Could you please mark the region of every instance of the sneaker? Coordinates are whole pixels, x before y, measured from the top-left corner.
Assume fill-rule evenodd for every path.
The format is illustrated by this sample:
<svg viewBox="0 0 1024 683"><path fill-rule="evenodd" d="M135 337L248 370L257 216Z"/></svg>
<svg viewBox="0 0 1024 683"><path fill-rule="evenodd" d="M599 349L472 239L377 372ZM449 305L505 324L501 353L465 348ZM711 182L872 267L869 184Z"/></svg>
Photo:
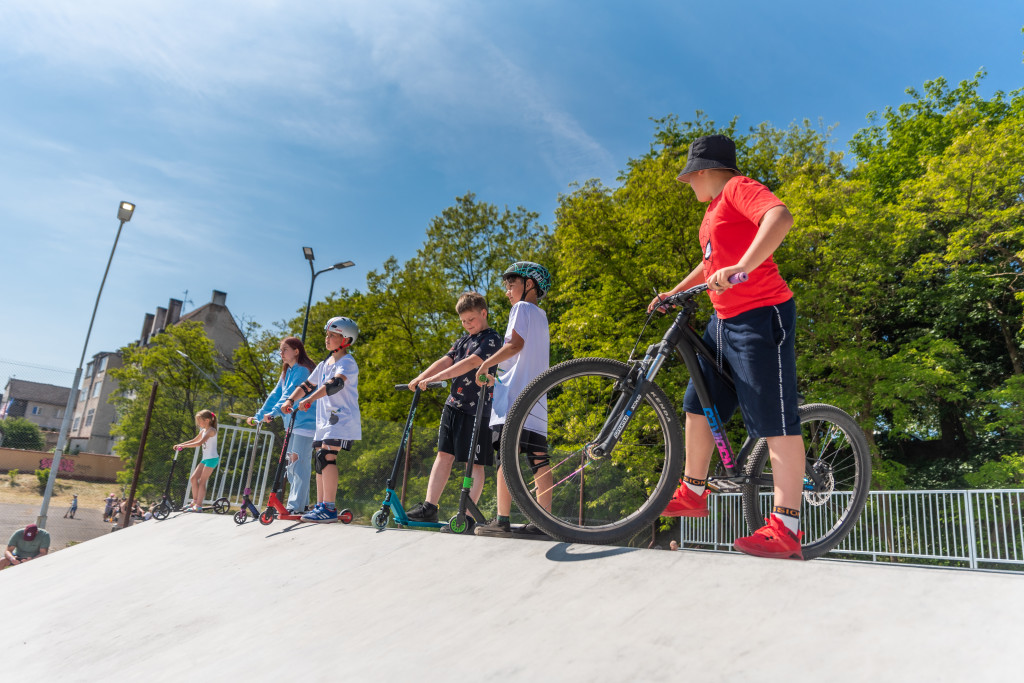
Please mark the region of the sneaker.
<svg viewBox="0 0 1024 683"><path fill-rule="evenodd" d="M407 512L407 516L410 521L423 522L438 522L438 507L428 502L424 501L416 505Z"/></svg>
<svg viewBox="0 0 1024 683"><path fill-rule="evenodd" d="M701 518L710 516L706 500L710 492L707 488L701 495L696 494L684 483L679 486L661 516L666 517L686 517Z"/></svg>
<svg viewBox="0 0 1024 683"><path fill-rule="evenodd" d="M803 559L801 543L803 535L802 531L795 534L787 528L781 519L774 514L765 519L766 525L759 529L749 536L738 538L734 541L734 548L742 553L761 557L783 559Z"/></svg>
<svg viewBox="0 0 1024 683"><path fill-rule="evenodd" d="M332 523L338 521L338 514L336 508L328 508L325 506L320 506L319 509L315 509L305 514L301 517L302 521L318 523Z"/></svg>
<svg viewBox="0 0 1024 683"><path fill-rule="evenodd" d="M548 534L531 522L517 528L512 531L513 536L527 538L537 540L552 540Z"/></svg>
<svg viewBox="0 0 1024 683"><path fill-rule="evenodd" d="M504 522L500 521L496 517L485 525L477 525L474 529L474 535L486 536L505 537L511 536L511 532L510 523L506 521Z"/></svg>

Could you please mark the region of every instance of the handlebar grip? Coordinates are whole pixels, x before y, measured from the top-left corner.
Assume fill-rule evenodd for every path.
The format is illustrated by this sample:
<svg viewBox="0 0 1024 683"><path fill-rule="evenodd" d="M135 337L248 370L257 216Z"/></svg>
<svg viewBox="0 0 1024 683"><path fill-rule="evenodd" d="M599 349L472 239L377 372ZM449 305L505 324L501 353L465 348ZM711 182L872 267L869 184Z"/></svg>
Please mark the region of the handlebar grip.
<svg viewBox="0 0 1024 683"><path fill-rule="evenodd" d="M441 381L437 382L428 383L427 387L428 389L435 388L441 388L447 386L447 381ZM408 390L408 384L394 384L394 390L399 391L404 390Z"/></svg>
<svg viewBox="0 0 1024 683"><path fill-rule="evenodd" d="M746 272L741 271L730 276L727 280L732 284L739 284L747 281L749 276Z"/></svg>

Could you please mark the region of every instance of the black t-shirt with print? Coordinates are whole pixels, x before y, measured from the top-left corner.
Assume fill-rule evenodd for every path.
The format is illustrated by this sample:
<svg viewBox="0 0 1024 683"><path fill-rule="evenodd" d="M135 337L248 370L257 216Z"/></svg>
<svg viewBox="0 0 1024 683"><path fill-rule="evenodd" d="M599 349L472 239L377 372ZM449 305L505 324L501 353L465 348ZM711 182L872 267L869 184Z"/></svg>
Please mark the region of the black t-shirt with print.
<svg viewBox="0 0 1024 683"><path fill-rule="evenodd" d="M456 341L446 355L456 363L474 354L485 360L495 353L504 344L501 336L491 328L487 328L473 335L465 334ZM474 380L479 372L479 368L452 379L450 394L445 404L468 414L475 414L479 392L479 387Z"/></svg>

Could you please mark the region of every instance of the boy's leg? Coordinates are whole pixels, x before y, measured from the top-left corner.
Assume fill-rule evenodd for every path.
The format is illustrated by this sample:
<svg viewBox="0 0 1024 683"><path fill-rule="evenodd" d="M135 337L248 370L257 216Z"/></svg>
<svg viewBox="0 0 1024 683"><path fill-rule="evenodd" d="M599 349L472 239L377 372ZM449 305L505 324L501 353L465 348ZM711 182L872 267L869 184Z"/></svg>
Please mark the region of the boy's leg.
<svg viewBox="0 0 1024 683"><path fill-rule="evenodd" d="M511 511L511 495L507 487L503 474L503 470L501 465L499 465L496 477L497 481L496 492L497 514L504 517L510 517Z"/></svg>
<svg viewBox="0 0 1024 683"><path fill-rule="evenodd" d="M426 497L426 501L436 506L439 501L440 497L449 478L454 461L454 455L444 452L439 451L433 464L428 482Z"/></svg>
<svg viewBox="0 0 1024 683"><path fill-rule="evenodd" d="M689 412L685 412L685 459L684 480L679 486L661 516L676 517L706 517L709 513L706 500L708 492L704 486L715 446L712 432L705 416Z"/></svg>
<svg viewBox="0 0 1024 683"><path fill-rule="evenodd" d="M802 436L798 435L769 437L766 438L772 465L772 470L774 485L774 505L796 510L800 509L802 498L802 492L805 463L805 449Z"/></svg>
<svg viewBox="0 0 1024 683"><path fill-rule="evenodd" d="M470 492L470 496L474 503L478 503L484 486L486 473L483 465L474 465L473 470L473 484Z"/></svg>
<svg viewBox="0 0 1024 683"><path fill-rule="evenodd" d="M534 482L536 489L536 495L539 505L549 512L551 511L553 491L553 478L551 469L549 465L544 465L539 467L534 475ZM535 453L534 455L540 456L547 455L541 453Z"/></svg>

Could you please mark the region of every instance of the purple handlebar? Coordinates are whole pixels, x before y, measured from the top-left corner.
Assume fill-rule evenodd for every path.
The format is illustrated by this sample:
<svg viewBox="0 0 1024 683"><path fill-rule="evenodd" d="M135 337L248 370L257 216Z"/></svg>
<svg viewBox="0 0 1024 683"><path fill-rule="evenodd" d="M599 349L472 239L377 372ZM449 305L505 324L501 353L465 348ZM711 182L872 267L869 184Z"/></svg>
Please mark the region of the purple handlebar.
<svg viewBox="0 0 1024 683"><path fill-rule="evenodd" d="M728 280L731 284L738 284L748 281L748 274L743 271L736 273L729 277Z"/></svg>

